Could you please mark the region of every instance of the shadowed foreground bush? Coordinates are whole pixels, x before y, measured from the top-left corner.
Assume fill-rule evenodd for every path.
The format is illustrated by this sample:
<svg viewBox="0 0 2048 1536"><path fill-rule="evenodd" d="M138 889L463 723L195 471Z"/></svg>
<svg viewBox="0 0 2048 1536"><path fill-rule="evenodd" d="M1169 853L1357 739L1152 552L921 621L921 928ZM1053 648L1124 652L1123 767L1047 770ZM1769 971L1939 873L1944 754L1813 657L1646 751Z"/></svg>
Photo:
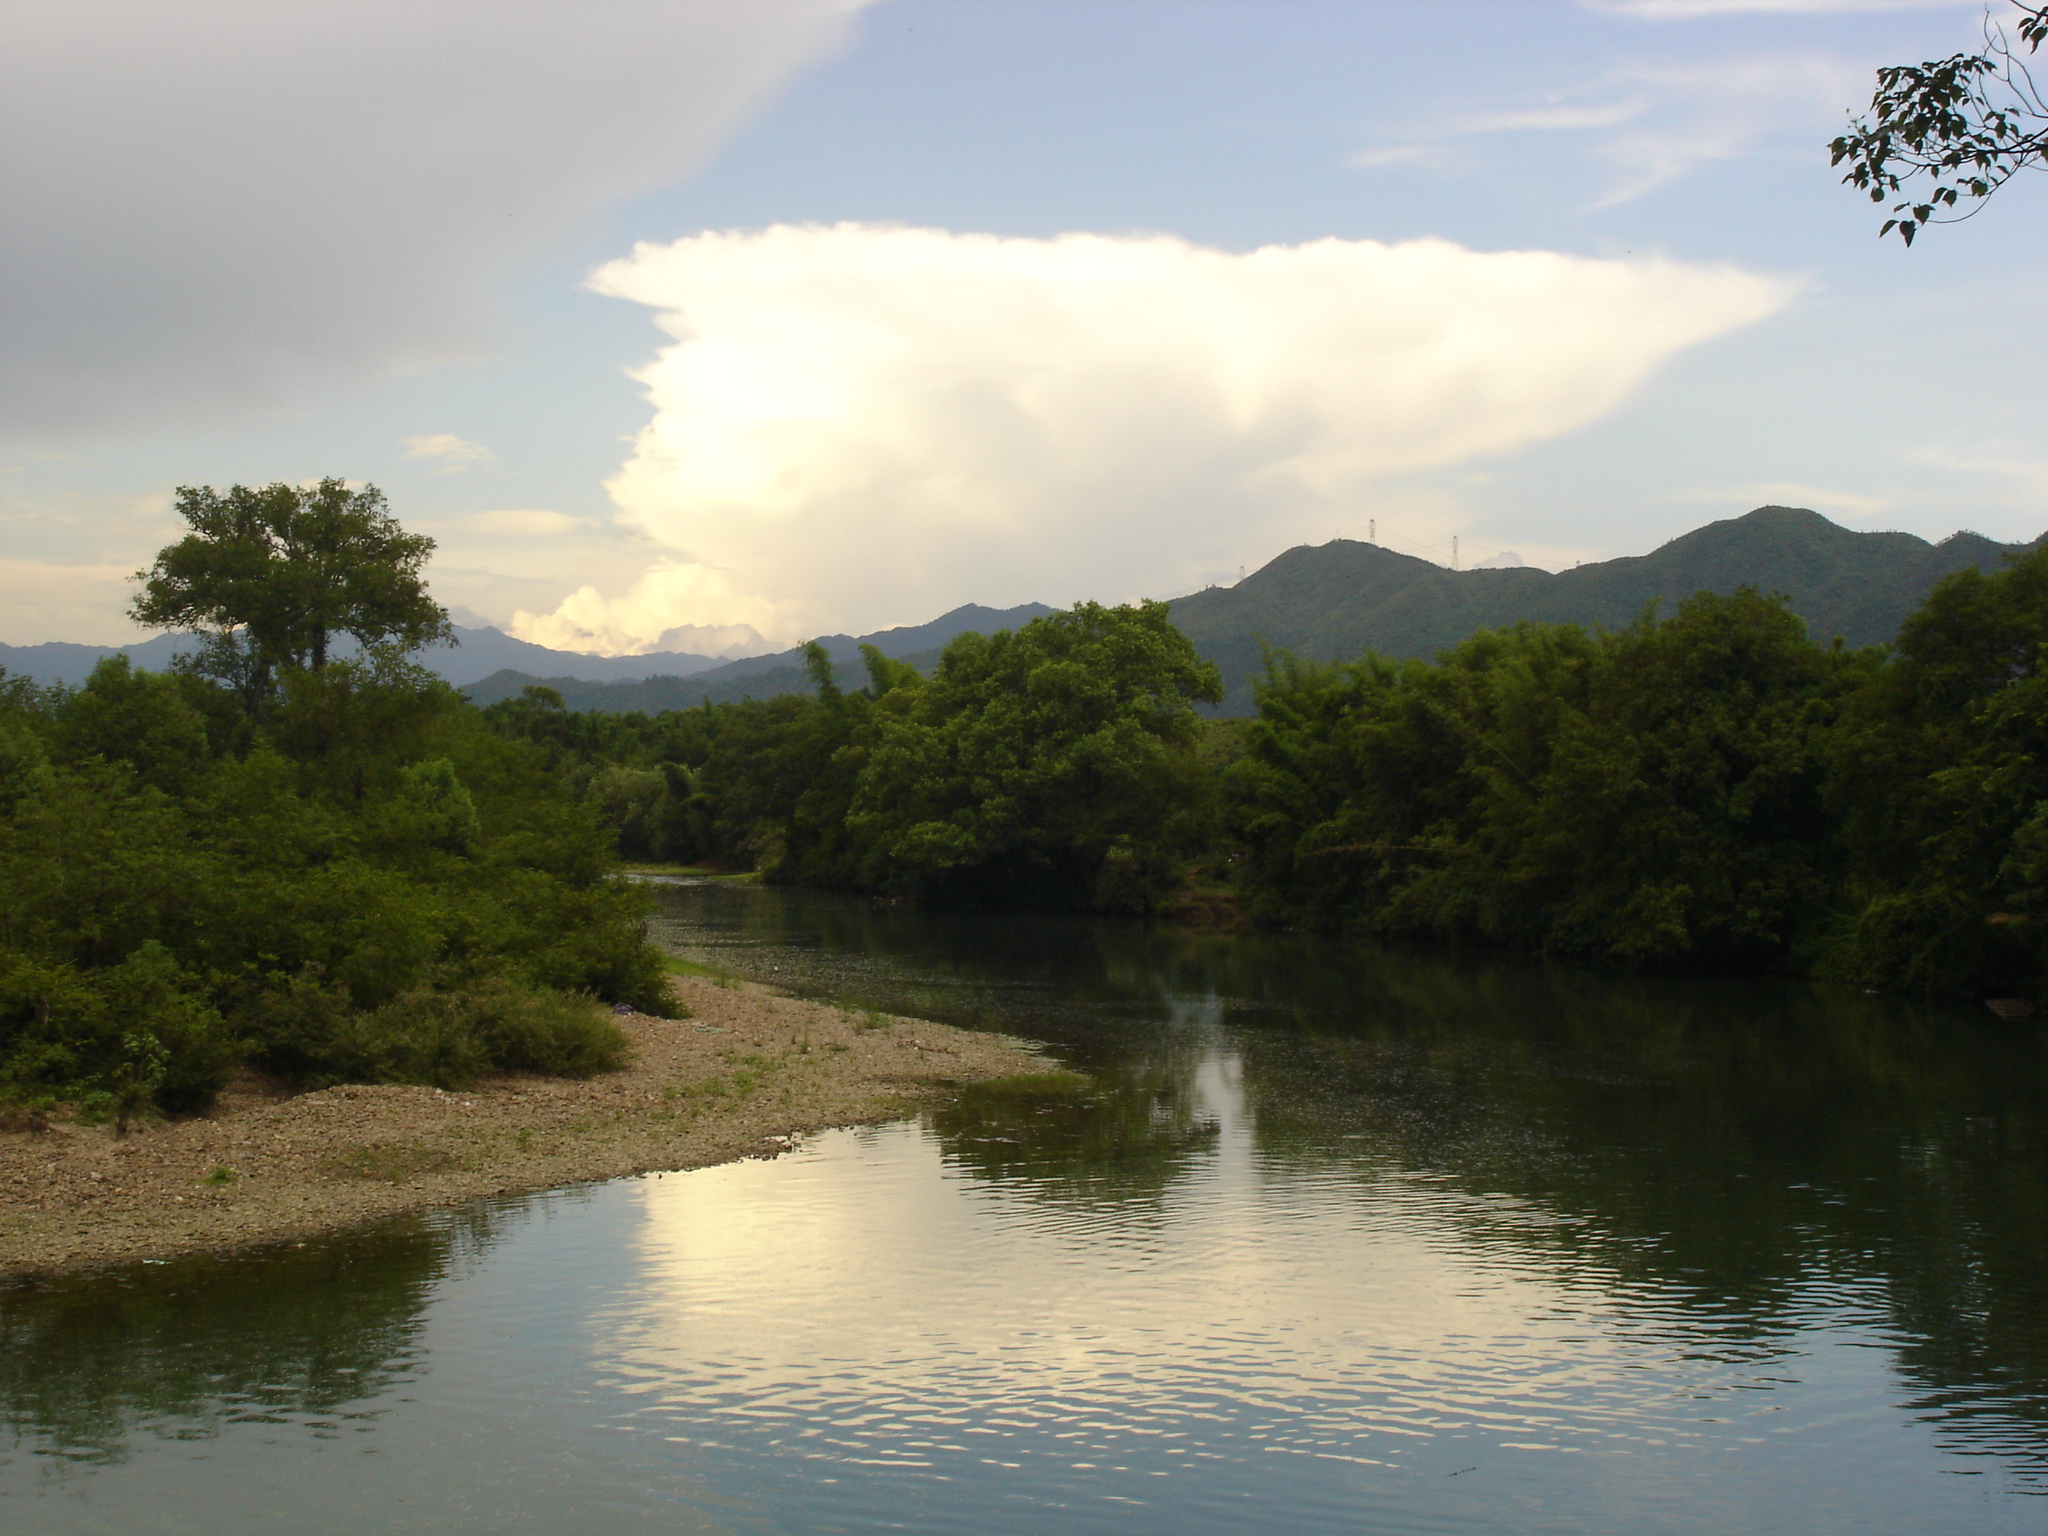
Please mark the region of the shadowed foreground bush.
<svg viewBox="0 0 2048 1536"><path fill-rule="evenodd" d="M264 992L237 1019L259 1065L313 1086L352 1081L463 1087L492 1071L530 1071L552 1076L587 1077L625 1064L630 1044L605 1007L594 998L492 977L456 990L413 989L369 1011L352 1008L346 992L308 971Z"/></svg>
<svg viewBox="0 0 2048 1536"><path fill-rule="evenodd" d="M0 674L0 1099L32 1110L63 1104L118 1120L201 1108L244 1060L300 1082L391 1081L457 1086L495 1069L586 1075L620 1063L626 1043L600 1005L624 1002L653 1015L673 1010L664 964L645 937L646 892L619 877L611 830L527 747L503 740L447 686L394 655L373 652L313 674L284 672L276 698L253 715L231 691L199 677L135 672L123 657L104 663L81 690L43 690Z"/></svg>

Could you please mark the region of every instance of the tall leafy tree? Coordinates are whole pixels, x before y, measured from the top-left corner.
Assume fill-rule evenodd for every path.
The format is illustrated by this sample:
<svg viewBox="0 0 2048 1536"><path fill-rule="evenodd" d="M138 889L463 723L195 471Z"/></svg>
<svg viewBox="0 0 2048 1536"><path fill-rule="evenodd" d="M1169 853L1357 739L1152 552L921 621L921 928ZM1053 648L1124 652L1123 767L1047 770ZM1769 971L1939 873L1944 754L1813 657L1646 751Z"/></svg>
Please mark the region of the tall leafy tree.
<svg viewBox="0 0 2048 1536"><path fill-rule="evenodd" d="M403 650L453 639L447 613L427 595L421 569L435 547L432 538L403 530L374 486L353 490L342 480L327 477L310 488L287 485L178 488L175 508L192 531L160 552L150 568L136 574L142 586L130 614L140 624L191 631L203 638L196 669L234 685L252 712L269 699L280 669L322 670L334 635L348 634L364 645L391 643Z"/></svg>
<svg viewBox="0 0 2048 1536"><path fill-rule="evenodd" d="M1841 816L1860 908L1851 950L1840 963L1867 979L1943 991L2035 989L2048 972L2048 549L2036 548L1990 576L1973 571L1945 578L1903 628L1891 663L1852 699L1839 726L1832 797Z"/></svg>
<svg viewBox="0 0 2048 1536"><path fill-rule="evenodd" d="M1869 113L1831 142L1832 164L1849 166L1843 178L1879 204L1898 197L1879 235L1897 231L1908 246L1927 224L1957 222L1981 210L1981 201L1961 212L1963 198L1983 200L2024 169L2048 167L2048 108L2021 53L1996 20L1987 16L1984 52L1880 69ZM2018 42L2030 56L2048 36L2048 6L2016 2Z"/></svg>
<svg viewBox="0 0 2048 1536"><path fill-rule="evenodd" d="M1194 749L1201 730L1194 704L1221 698L1220 676L1170 622L1163 602L1112 608L1088 602L993 636L962 635L949 644L932 679L912 687L870 662L877 689L894 682L877 707L879 721L845 821L863 851L863 883L907 894L1009 905L1145 910L1169 892L1202 814L1206 783Z"/></svg>
<svg viewBox="0 0 2048 1536"><path fill-rule="evenodd" d="M1249 756L1232 770L1232 806L1249 854L1243 884L1261 916L1391 934L1470 938L1535 951L1623 961L1778 964L1825 908L1833 870L1821 795L1824 733L1843 687L1873 659L1815 645L1783 603L1746 588L1728 597L1698 593L1667 620L1647 616L1617 634L1540 624L1475 635L1430 664L1369 658L1345 668L1276 662L1262 693Z"/></svg>

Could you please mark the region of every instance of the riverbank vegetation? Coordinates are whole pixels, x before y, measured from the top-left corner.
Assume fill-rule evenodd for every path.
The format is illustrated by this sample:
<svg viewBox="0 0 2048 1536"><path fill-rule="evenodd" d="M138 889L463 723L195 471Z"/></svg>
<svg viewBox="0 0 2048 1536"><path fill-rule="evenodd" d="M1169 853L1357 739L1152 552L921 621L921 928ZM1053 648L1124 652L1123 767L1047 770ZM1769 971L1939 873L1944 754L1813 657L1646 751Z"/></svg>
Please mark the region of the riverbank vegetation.
<svg viewBox="0 0 2048 1536"><path fill-rule="evenodd" d="M584 1073L618 1063L625 1046L603 1003L669 1012L666 973L641 932L642 900L614 874L613 831L530 750L493 729L449 687L404 658L399 646L446 625L413 580L425 541L397 538L380 502L327 481L317 489L180 493L193 535L161 556L138 607L182 600L211 641L188 672L152 676L111 657L76 691L0 678L0 1099L30 1110L60 1101L117 1121L204 1105L243 1061L303 1084L365 1079L455 1086L490 1068ZM329 656L330 631L354 637L356 655Z"/></svg>
<svg viewBox="0 0 2048 1536"><path fill-rule="evenodd" d="M667 974L618 859L686 864L912 903L1138 914L1193 909L1265 925L1459 942L1622 965L1794 971L1932 993L2034 996L2048 976L2048 550L1945 578L1887 648L1818 644L1782 601L1750 591L1700 596L1612 632L1538 623L1474 635L1430 661L1269 662L1253 721L1203 719L1221 684L1159 603L1079 606L998 634L958 636L928 675L869 648L858 687L809 646L810 693L651 715L574 713L544 687L479 711L405 655L447 628L418 581L430 542L400 532L375 493L329 483L180 494L191 534L143 574L137 614L196 628L206 641L184 671L151 676L113 657L76 691L0 677L0 1099L18 1106L66 1102L114 1120L203 1105L242 1062L299 1082L463 1083L496 1068L584 1074L618 1064L625 1047L603 1004L668 1012Z"/></svg>
<svg viewBox="0 0 2048 1536"><path fill-rule="evenodd" d="M2034 995L2048 969L2048 706L2040 652L2048 637L2048 552L2032 551L1990 575L1967 569L1943 580L1888 648L1818 643L1783 602L1751 590L1699 596L1613 632L1537 623L1475 635L1428 661L1308 664L1273 656L1252 722L1201 720L1216 680L1157 605L1053 614L1008 635L956 640L930 678L870 653L866 687L848 691L814 651L813 694L646 716L570 713L542 687L484 711L497 731L535 745L634 857L760 870L767 879L906 899L1144 913L1202 891L1260 924L1470 943L1606 963L1803 972L1879 986L1958 995Z"/></svg>

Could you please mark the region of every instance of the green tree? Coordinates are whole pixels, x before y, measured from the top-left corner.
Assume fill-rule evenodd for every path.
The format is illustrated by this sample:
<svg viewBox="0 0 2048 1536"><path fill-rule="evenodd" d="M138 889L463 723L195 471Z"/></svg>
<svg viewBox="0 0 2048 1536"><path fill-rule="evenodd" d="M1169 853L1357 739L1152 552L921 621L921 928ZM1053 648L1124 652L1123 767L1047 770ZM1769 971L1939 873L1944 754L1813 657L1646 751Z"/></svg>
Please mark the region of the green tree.
<svg viewBox="0 0 2048 1536"><path fill-rule="evenodd" d="M426 593L421 569L434 548L433 539L401 529L375 486L354 490L331 477L310 488L286 485L179 488L175 507L192 532L161 551L150 568L136 574L142 586L130 613L142 625L187 630L203 638L195 668L234 686L253 714L269 701L280 669L323 670L333 635L344 632L366 646L388 642L403 650L453 639L448 616Z"/></svg>
<svg viewBox="0 0 2048 1536"><path fill-rule="evenodd" d="M862 851L863 884L908 894L1011 905L1146 910L1177 883L1181 861L1206 829L1207 782L1195 750L1202 727L1192 705L1221 698L1220 676L1169 621L1165 603L1113 608L1087 603L992 636L962 635L947 646L934 677L915 686L871 659L877 719L845 822Z"/></svg>
<svg viewBox="0 0 2048 1536"><path fill-rule="evenodd" d="M1850 700L1836 734L1830 795L1849 851L1857 914L1848 947L1832 959L1836 967L1867 980L1944 992L2036 990L2048 974L2048 549L2035 549L1990 576L1972 570L1943 579L1902 629L1893 659Z"/></svg>
<svg viewBox="0 0 2048 1536"><path fill-rule="evenodd" d="M1870 111L1831 142L1832 164L1849 166L1842 179L1879 203L1899 196L1879 235L1897 230L1907 246L1928 223L1955 223L1981 210L1981 202L2023 169L2048 166L2048 108L2027 67L1998 23L1986 16L1984 52L1880 69ZM2019 40L2031 55L2048 35L2048 6L2015 2ZM1980 200L1966 211L1957 212L1963 197Z"/></svg>
<svg viewBox="0 0 2048 1536"><path fill-rule="evenodd" d="M1827 728L1846 684L1870 658L1814 645L1784 604L1745 588L1732 595L1695 594L1669 619L1644 618L1618 634L1539 624L1475 635L1430 664L1369 658L1348 668L1277 663L1262 692L1249 755L1230 770L1232 809L1249 853L1244 883L1260 916L1399 935L1470 937L1523 950L1620 960L1748 965L1781 963L1827 909L1834 869L1821 797Z"/></svg>

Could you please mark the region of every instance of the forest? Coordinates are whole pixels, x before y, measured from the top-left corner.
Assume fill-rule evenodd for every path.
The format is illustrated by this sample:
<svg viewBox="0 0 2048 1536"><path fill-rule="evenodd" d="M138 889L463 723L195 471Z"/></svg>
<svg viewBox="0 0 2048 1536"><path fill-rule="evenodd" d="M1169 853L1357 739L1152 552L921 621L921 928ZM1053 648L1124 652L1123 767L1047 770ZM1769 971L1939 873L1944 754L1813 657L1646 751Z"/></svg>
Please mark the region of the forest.
<svg viewBox="0 0 2048 1536"><path fill-rule="evenodd" d="M574 713L542 686L484 710L495 731L533 745L578 798L604 815L628 858L761 872L764 879L899 899L1169 915L1200 895L1219 899L1247 923L1467 944L1615 965L1788 972L1937 995L2033 995L2042 987L2048 879L2042 644L2048 637L2048 551L2034 549L1989 574L1967 568L1941 580L1886 647L1818 643L1780 597L1702 593L1615 630L1536 622L1475 634L1429 660L1310 663L1270 654L1252 721L1201 719L1219 681L1157 604L1050 614L1005 635L960 637L928 677L870 650L865 685L848 689L819 651L810 656L816 693L650 715Z"/></svg>
<svg viewBox="0 0 2048 1536"><path fill-rule="evenodd" d="M591 1073L621 1059L609 1004L662 1015L674 1007L623 861L691 866L905 902L1207 920L1478 946L1618 966L1796 973L1931 995L2032 997L2042 990L2048 912L2047 548L1945 577L1886 647L1818 643L1781 597L1703 593L1614 630L1532 622L1472 635L1429 660L1312 663L1270 653L1251 720L1203 718L1222 681L1157 602L1046 613L1011 631L957 636L927 674L868 647L857 682L808 646L811 692L648 714L573 712L545 686L479 709L408 657L447 631L417 576L431 543L400 530L375 494L328 480L317 488L180 492L190 534L144 573L136 617L201 633L205 643L179 670L153 675L113 656L75 690L0 676L0 1103L18 1113L62 1103L115 1120L202 1107L244 1063L303 1084L361 1080L457 1085L495 1068Z"/></svg>

